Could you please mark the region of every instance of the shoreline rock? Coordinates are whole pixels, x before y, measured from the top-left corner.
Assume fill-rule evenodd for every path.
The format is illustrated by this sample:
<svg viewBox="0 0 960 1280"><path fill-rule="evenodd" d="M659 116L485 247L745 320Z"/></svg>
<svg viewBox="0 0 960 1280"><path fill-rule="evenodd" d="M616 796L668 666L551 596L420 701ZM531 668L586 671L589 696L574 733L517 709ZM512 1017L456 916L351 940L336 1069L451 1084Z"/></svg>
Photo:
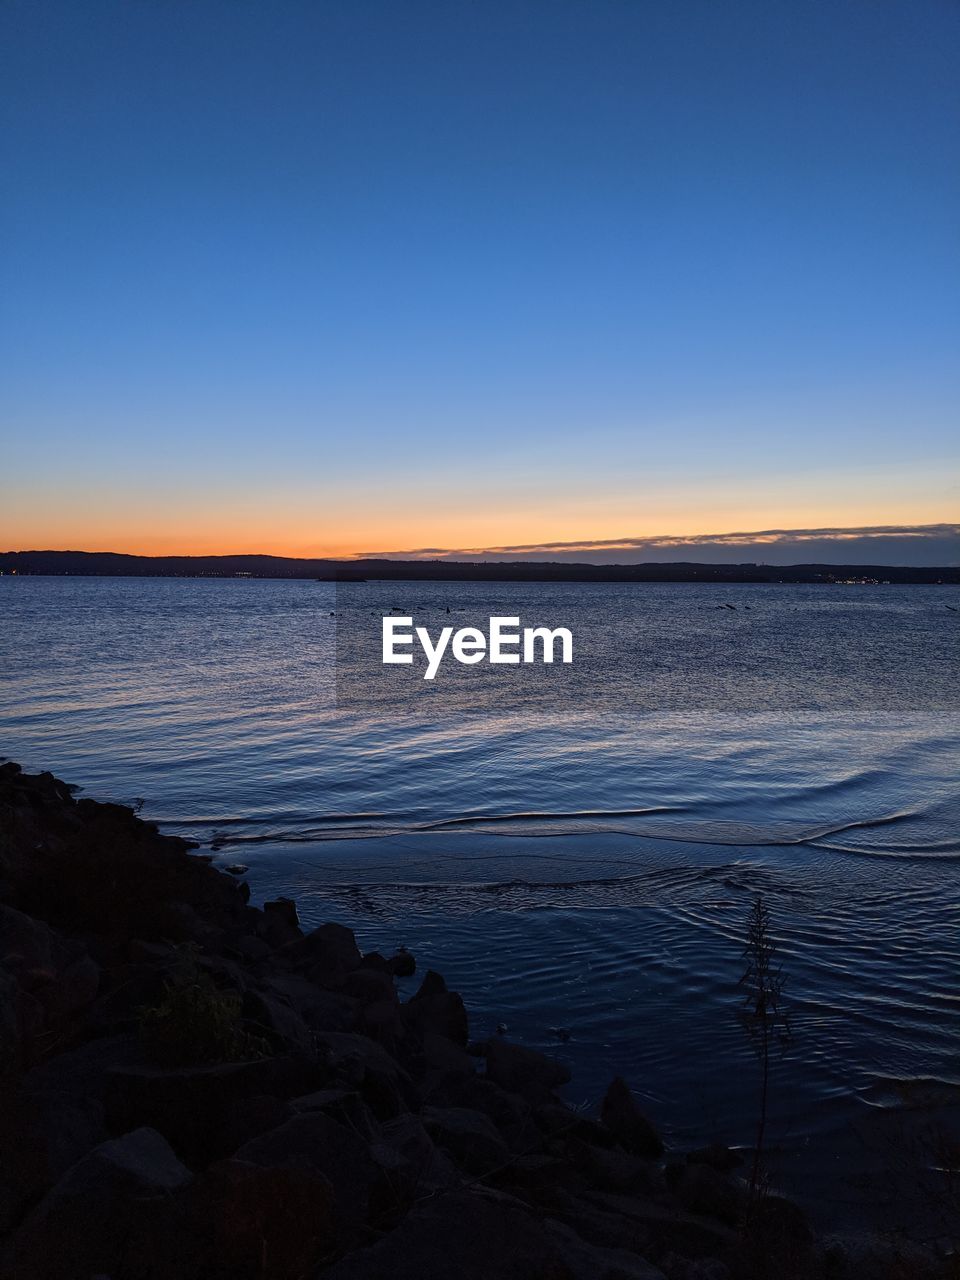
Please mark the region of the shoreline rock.
<svg viewBox="0 0 960 1280"><path fill-rule="evenodd" d="M401 1001L395 979L415 972L413 955L362 954L351 931L335 921L305 933L289 898L253 906L239 867L220 872L188 842L162 833L123 806L81 799L51 774L29 775L7 762L0 771L0 1275L15 1280L104 1275L114 1280L285 1280L307 1276L335 1280L732 1280L857 1280L902 1274L872 1253L869 1267L818 1242L797 1207L772 1195L751 1205L732 1154L716 1147L671 1154L622 1079L613 1081L596 1118L573 1111L557 1092L571 1077L563 1062L498 1036L471 1046L468 1009L439 973L428 969L414 995ZM946 1275L927 1257L907 1275Z"/></svg>

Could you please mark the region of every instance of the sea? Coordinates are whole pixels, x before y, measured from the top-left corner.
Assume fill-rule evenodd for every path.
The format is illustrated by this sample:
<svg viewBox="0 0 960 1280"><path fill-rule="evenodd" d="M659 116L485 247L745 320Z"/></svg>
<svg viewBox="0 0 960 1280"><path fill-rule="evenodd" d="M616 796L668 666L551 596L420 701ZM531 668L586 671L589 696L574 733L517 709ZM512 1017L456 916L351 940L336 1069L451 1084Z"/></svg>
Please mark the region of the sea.
<svg viewBox="0 0 960 1280"><path fill-rule="evenodd" d="M612 1076L623 1075L674 1151L717 1141L749 1151L759 1118L759 1060L744 1018L747 920L758 895L769 913L786 1023L772 1060L765 1163L773 1184L799 1197L822 1224L930 1226L933 1181L960 1115L960 590L954 586L395 582L6 576L0 580L0 753L31 770L51 770L94 798L126 802L248 881L254 900L295 897L305 927L337 919L355 930L363 950L407 948L464 995L475 1039L501 1034L570 1063L569 1102L593 1110ZM491 615L572 632L574 661L511 665L442 663L434 681L423 680L423 665L382 666L382 616L410 617L412 626L486 629Z"/></svg>

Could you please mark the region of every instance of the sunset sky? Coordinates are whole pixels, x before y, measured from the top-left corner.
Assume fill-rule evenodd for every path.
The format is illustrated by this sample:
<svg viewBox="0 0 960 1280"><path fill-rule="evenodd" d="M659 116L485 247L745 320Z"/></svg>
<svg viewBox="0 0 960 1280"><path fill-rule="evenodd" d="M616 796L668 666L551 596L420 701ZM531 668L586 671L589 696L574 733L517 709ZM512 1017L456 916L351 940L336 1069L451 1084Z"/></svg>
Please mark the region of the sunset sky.
<svg viewBox="0 0 960 1280"><path fill-rule="evenodd" d="M960 241L960 7L948 0L481 0L86 1L8 0L0 10L3 200L0 549L61 548L147 552L270 552L293 555L531 546L737 531L954 524L960 514Z"/></svg>

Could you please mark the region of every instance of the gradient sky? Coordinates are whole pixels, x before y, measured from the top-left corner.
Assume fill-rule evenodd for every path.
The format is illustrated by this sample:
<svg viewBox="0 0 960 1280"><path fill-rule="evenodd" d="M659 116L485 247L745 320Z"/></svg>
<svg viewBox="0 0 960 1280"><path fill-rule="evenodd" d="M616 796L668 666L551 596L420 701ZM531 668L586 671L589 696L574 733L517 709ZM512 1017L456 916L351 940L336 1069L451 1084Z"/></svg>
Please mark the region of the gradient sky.
<svg viewBox="0 0 960 1280"><path fill-rule="evenodd" d="M0 547L315 554L428 547L496 547L712 532L956 522L958 511L960 284L960 7L951 0L475 0L83 1L6 0L0 11L3 201Z"/></svg>

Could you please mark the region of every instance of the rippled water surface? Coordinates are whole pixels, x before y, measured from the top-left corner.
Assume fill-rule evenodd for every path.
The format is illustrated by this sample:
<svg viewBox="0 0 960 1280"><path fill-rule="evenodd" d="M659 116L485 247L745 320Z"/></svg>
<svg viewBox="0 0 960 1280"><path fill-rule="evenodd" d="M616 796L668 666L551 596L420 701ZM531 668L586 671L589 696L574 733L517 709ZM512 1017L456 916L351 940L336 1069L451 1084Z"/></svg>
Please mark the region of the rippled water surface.
<svg viewBox="0 0 960 1280"><path fill-rule="evenodd" d="M49 768L99 797L142 802L144 814L200 841L224 863L247 865L254 896L295 895L308 924L335 917L355 927L365 947L408 946L464 992L478 1035L496 1028L574 1062L573 1100L593 1101L614 1071L626 1075L673 1140L750 1142L756 1107L756 1064L737 1017L745 914L757 892L770 905L787 983L793 1039L775 1069L771 1136L775 1174L828 1215L840 1200L882 1201L889 1191L883 1160L905 1116L955 1114L960 1080L960 800L956 674L960 620L956 588L829 586L350 584L234 580L0 579L0 719L5 754L31 768ZM431 684L418 669L379 666L380 617L391 609L429 627L476 625L495 613L573 630L576 656L572 667L445 667Z"/></svg>

